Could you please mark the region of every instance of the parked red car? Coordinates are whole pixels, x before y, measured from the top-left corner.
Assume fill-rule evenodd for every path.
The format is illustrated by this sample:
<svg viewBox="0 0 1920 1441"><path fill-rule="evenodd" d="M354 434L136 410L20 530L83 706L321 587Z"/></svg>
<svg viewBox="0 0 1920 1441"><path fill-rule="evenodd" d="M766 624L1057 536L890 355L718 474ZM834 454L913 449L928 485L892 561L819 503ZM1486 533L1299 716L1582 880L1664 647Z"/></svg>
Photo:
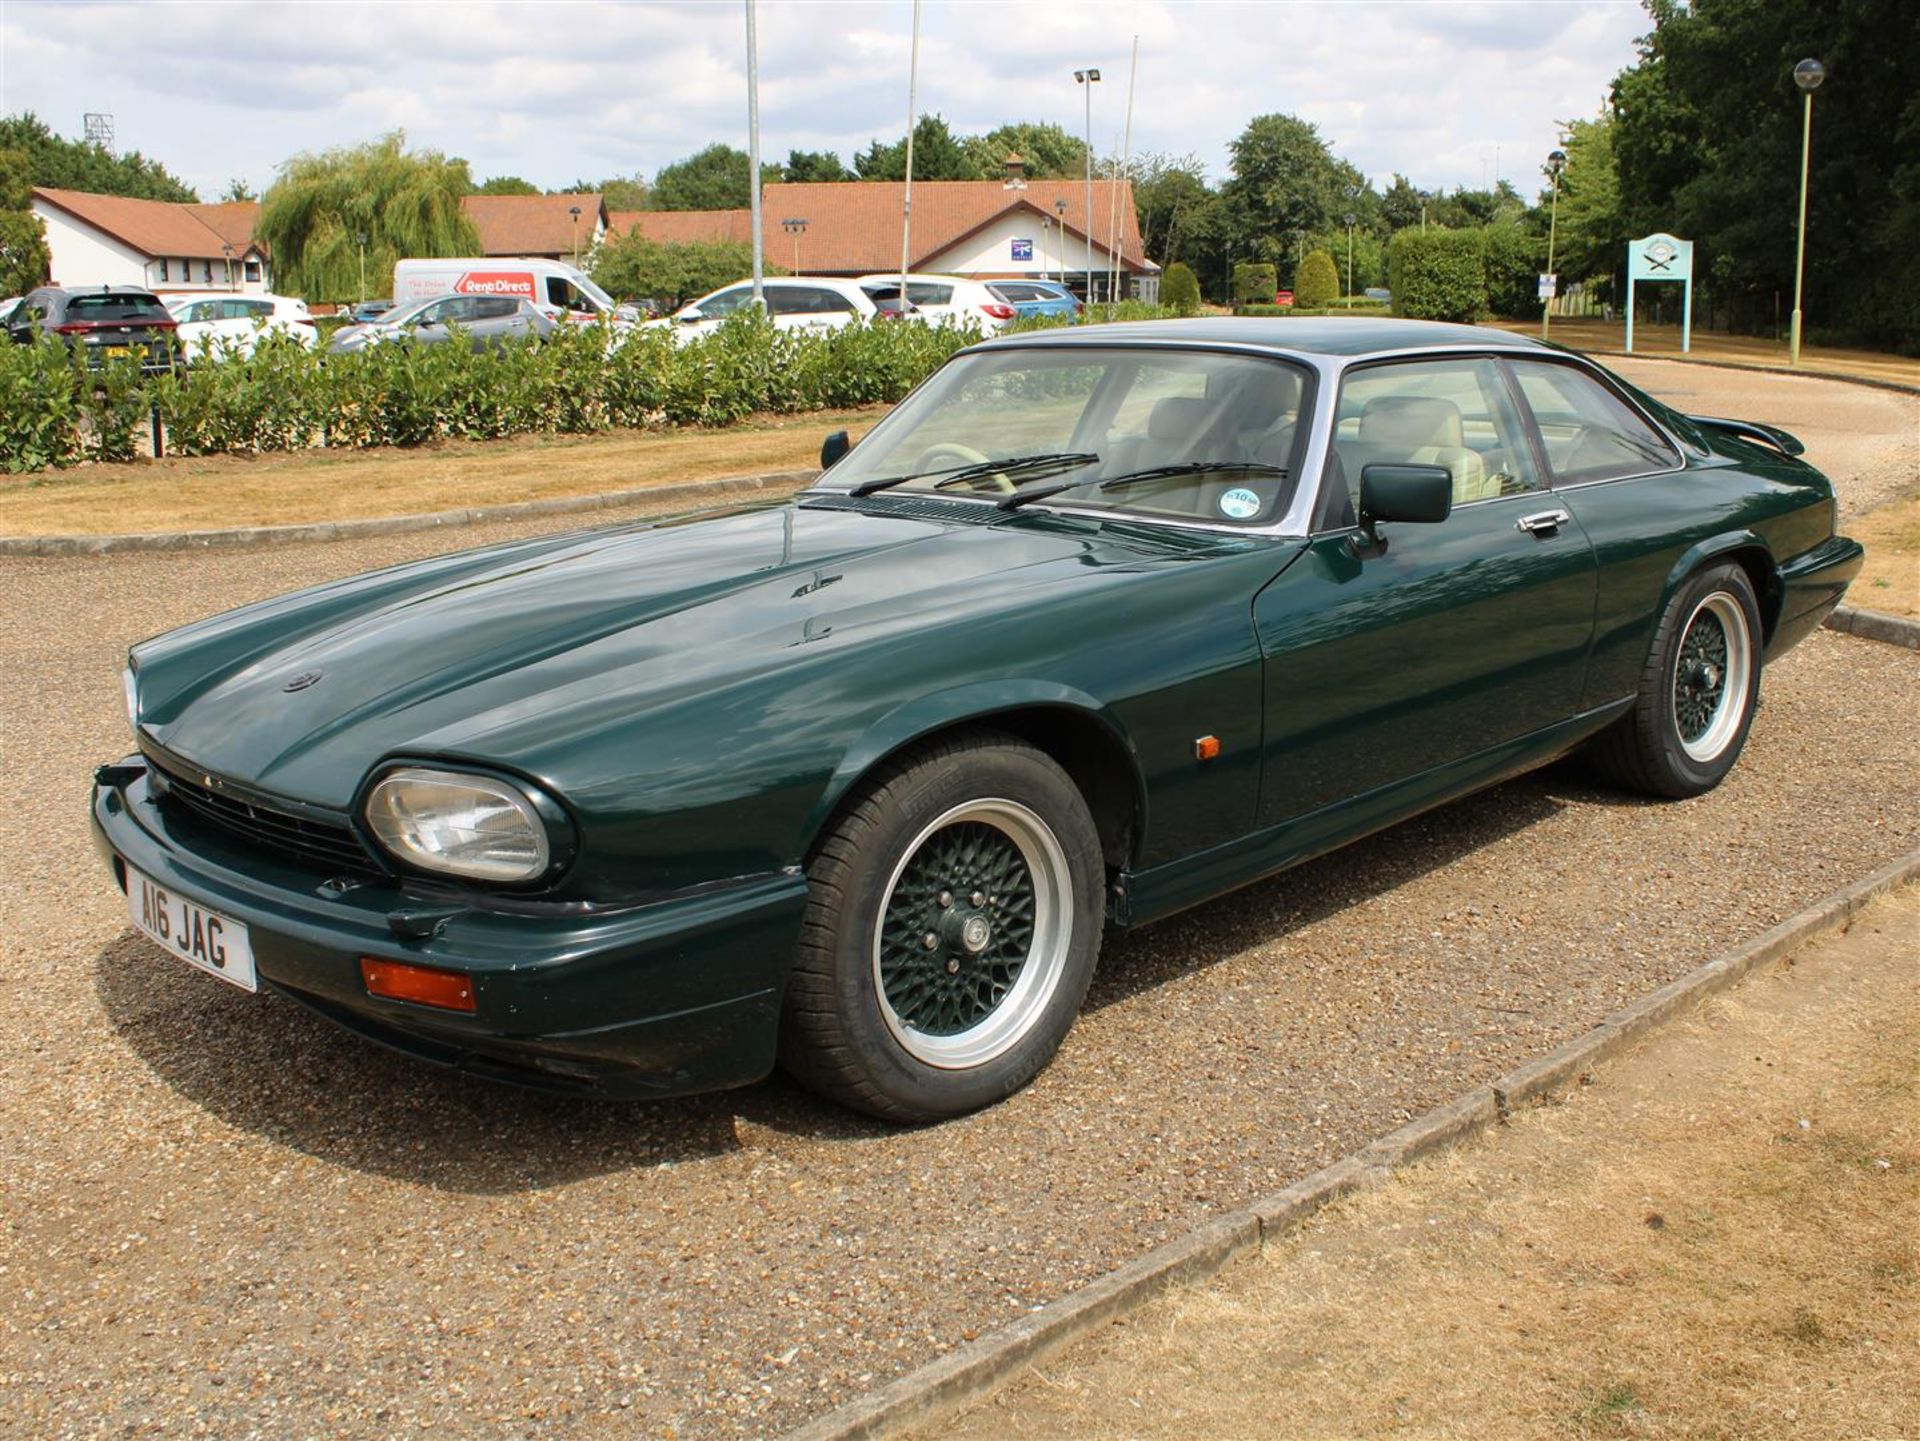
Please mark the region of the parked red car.
<svg viewBox="0 0 1920 1441"><path fill-rule="evenodd" d="M1274 305L1282 307L1291 307L1294 303L1294 293L1290 290L1283 289L1276 292L1274 299Z"/></svg>

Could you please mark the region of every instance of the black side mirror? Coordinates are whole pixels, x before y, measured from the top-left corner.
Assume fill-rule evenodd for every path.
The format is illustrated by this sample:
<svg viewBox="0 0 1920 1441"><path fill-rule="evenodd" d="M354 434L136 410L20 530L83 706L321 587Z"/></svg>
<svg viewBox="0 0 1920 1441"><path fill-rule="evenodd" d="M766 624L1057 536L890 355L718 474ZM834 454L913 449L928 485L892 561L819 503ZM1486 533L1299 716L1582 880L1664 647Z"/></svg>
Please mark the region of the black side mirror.
<svg viewBox="0 0 1920 1441"><path fill-rule="evenodd" d="M1447 520L1452 508L1452 472L1445 466L1426 464L1371 463L1362 468L1359 514L1360 534L1352 538L1349 545L1357 556L1380 555L1386 548L1386 542L1377 532L1377 523L1384 521L1407 523L1438 523Z"/></svg>
<svg viewBox="0 0 1920 1441"><path fill-rule="evenodd" d="M842 429L830 433L823 441L820 453L820 465L823 470L830 468L848 453L852 449L847 430Z"/></svg>

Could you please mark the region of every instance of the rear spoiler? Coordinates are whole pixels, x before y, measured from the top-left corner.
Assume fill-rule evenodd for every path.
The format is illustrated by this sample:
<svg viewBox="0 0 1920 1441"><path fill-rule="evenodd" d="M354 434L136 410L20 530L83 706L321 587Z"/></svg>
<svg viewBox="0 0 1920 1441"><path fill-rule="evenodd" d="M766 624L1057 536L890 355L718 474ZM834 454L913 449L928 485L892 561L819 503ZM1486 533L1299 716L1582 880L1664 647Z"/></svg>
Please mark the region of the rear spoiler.
<svg viewBox="0 0 1920 1441"><path fill-rule="evenodd" d="M1781 429L1752 421L1695 415L1687 417L1697 424L1769 446L1789 457L1798 457L1804 453L1806 447L1797 437Z"/></svg>

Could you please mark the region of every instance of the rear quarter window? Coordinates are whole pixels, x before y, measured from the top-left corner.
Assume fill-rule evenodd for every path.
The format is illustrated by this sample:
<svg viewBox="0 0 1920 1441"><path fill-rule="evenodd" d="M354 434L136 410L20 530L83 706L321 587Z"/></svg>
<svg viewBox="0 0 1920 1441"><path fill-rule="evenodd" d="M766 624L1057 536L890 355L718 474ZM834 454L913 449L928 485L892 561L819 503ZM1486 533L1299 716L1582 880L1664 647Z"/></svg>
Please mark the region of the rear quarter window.
<svg viewBox="0 0 1920 1441"><path fill-rule="evenodd" d="M1516 360L1511 367L1536 423L1555 481L1566 484L1582 484L1670 470L1681 465L1681 456L1665 436L1598 380L1570 366Z"/></svg>

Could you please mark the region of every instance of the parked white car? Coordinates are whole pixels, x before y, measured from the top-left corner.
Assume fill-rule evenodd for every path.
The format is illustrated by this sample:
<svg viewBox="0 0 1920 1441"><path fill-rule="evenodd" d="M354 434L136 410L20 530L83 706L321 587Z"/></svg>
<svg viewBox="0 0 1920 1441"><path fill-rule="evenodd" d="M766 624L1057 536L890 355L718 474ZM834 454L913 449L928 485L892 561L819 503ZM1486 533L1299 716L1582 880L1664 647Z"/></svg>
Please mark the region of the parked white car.
<svg viewBox="0 0 1920 1441"><path fill-rule="evenodd" d="M317 326L304 300L273 295L229 295L181 296L166 300L167 311L178 322L177 341L188 362L228 354L249 357L263 334L279 333L310 349L318 344Z"/></svg>
<svg viewBox="0 0 1920 1441"><path fill-rule="evenodd" d="M783 278L763 281L764 298L774 325L779 329L828 330L875 318L876 306L857 282L828 278ZM684 342L712 332L727 316L752 306L752 282L744 281L711 293L681 308L670 317L648 323L648 328L673 327L676 341Z"/></svg>
<svg viewBox="0 0 1920 1441"><path fill-rule="evenodd" d="M906 317L936 324L946 321L974 324L989 336L1004 328L1016 315L1015 307L991 290L987 284L960 277L909 273L906 277L906 299L912 307ZM864 275L855 282L875 303L898 299L902 277L897 273Z"/></svg>

